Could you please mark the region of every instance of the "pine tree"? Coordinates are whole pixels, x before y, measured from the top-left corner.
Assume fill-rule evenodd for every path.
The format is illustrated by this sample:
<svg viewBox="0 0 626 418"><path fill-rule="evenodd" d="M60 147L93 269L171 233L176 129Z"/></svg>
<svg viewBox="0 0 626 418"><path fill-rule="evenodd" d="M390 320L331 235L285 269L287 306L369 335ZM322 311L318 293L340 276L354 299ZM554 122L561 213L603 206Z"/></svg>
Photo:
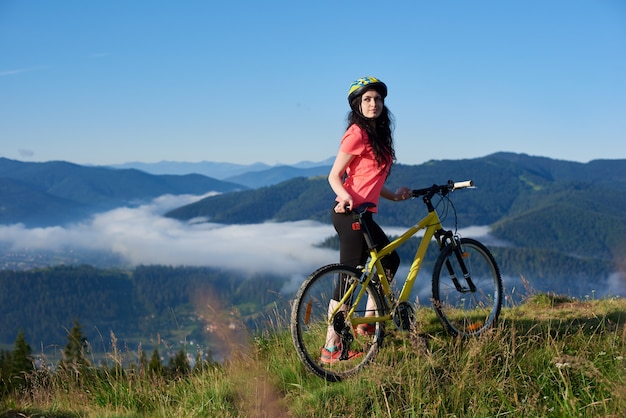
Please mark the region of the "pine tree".
<svg viewBox="0 0 626 418"><path fill-rule="evenodd" d="M10 350L0 350L0 399L9 392L11 388L10 382L12 365L12 356Z"/></svg>
<svg viewBox="0 0 626 418"><path fill-rule="evenodd" d="M181 377L187 375L191 370L189 362L186 355L185 351L181 348L175 357L171 358L169 366L171 370L175 377Z"/></svg>
<svg viewBox="0 0 626 418"><path fill-rule="evenodd" d="M89 346L87 340L83 334L82 329L77 319L74 319L74 324L68 335L67 343L63 352L63 358L60 364L60 367L66 370L74 372L77 375L79 375L87 370L90 363L86 356L89 352Z"/></svg>
<svg viewBox="0 0 626 418"><path fill-rule="evenodd" d="M194 367L193 365L192 373L195 374L201 374L204 370L206 365L202 358L201 353L197 351L195 358Z"/></svg>
<svg viewBox="0 0 626 418"><path fill-rule="evenodd" d="M27 383L26 374L31 373L34 369L34 365L32 359L32 350L30 346L26 341L23 330L20 330L14 343L14 348L12 356L12 360L10 369L11 373L11 380L14 388L19 389L23 388Z"/></svg>
<svg viewBox="0 0 626 418"><path fill-rule="evenodd" d="M163 374L163 367L159 353L157 348L155 347L148 365L148 370L151 374L158 375L160 375L159 376Z"/></svg>
<svg viewBox="0 0 626 418"><path fill-rule="evenodd" d="M145 352L143 349L141 342L140 341L138 348L138 371L141 376L144 376L148 369L148 367L149 363Z"/></svg>

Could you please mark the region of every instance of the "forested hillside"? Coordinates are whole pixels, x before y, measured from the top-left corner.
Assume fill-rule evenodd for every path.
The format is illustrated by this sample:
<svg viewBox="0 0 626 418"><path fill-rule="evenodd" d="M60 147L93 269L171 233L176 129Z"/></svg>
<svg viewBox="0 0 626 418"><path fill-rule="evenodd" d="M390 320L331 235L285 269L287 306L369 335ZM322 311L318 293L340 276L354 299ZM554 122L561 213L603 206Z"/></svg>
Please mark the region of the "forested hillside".
<svg viewBox="0 0 626 418"><path fill-rule="evenodd" d="M458 192L452 197L458 202L457 209L464 224L487 225L537 205L547 198L554 198L555 192L573 193L583 185L587 185L597 198L605 194L608 189L621 196L626 192L626 160L593 161L585 164L505 153L500 153L478 159L431 161L417 166L395 165L388 181L389 188L404 185L415 188L444 183L450 179L457 181L472 179L476 185L475 190ZM169 212L166 216L184 220L204 216L211 221L229 223L248 223L264 220L288 221L304 219L313 219L329 222L328 214L334 197L324 176L310 178L298 177L279 184L250 191L235 192L211 197ZM398 204L381 199L380 205L385 209L377 216L382 224L409 226L423 213L423 205L417 201ZM262 211L252 220L248 219L249 212ZM623 211L623 207L607 208L610 212ZM582 196L567 196L575 200Z"/></svg>
<svg viewBox="0 0 626 418"><path fill-rule="evenodd" d="M96 269L89 266L60 267L28 271L0 271L0 344L11 344L20 329L24 331L27 340L35 347L41 347L47 350L63 345L67 339L67 333L75 319L79 321L95 352L104 352L110 348L110 331L114 332L120 344L135 348L140 341L144 347L151 347L159 338L165 346L175 350L186 344L212 348L211 325L222 321L223 317L233 315L233 323L242 319L251 330L264 320L264 316L284 303L280 291L285 279L261 275L246 277L231 272L205 268L153 266L141 266L129 271L110 269Z"/></svg>

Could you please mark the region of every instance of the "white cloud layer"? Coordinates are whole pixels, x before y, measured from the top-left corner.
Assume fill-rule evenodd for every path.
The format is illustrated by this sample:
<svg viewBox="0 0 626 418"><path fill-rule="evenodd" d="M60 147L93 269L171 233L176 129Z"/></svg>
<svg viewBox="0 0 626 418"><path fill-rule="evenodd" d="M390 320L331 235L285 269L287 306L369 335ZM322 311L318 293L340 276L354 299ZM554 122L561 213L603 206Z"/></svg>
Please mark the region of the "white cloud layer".
<svg viewBox="0 0 626 418"><path fill-rule="evenodd" d="M150 203L134 208L124 207L98 214L86 221L63 227L27 228L20 224L0 227L0 241L10 245L12 250L17 251L22 249L55 251L73 249L108 252L118 255L130 265L149 264L207 266L240 270L246 272L277 273L289 275L311 270L321 265L337 261L336 251L314 247L335 232L332 226L310 221L240 225L229 225L206 223L189 224L161 216L168 210L197 200L198 196L163 196Z"/></svg>
<svg viewBox="0 0 626 418"><path fill-rule="evenodd" d="M299 285L305 276L320 266L338 261L338 251L315 247L327 238L336 235L332 225L309 221L239 225L230 225L207 223L186 223L161 216L169 210L190 203L205 196L177 196L165 195L139 207L124 207L97 214L88 220L64 227L28 228L20 224L0 226L0 243L10 247L13 252L27 249L37 251L85 250L117 255L128 266L144 264L204 266L236 270L246 273L267 273L290 277L290 287ZM603 283L594 283L599 295L626 295L626 281L623 273L615 273ZM488 245L506 245L489 236L487 227L473 226L459 231L461 235L474 237ZM415 289L421 298L430 298L430 273L426 271L430 266L424 266ZM516 278L504 278L506 288L523 288ZM399 235L405 229L386 226L385 231L390 235ZM398 279L406 275L406 265L398 273Z"/></svg>

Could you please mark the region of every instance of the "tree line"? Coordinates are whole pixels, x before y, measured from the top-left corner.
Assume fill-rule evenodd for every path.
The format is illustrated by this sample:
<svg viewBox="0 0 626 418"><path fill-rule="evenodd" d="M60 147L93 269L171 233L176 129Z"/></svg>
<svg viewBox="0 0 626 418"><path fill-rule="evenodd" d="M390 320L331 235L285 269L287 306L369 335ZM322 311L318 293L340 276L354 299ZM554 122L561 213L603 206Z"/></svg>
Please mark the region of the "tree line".
<svg viewBox="0 0 626 418"><path fill-rule="evenodd" d="M149 359L144 351L139 350L137 361L125 365L116 349L114 349L109 361L105 359L98 364L94 364L90 359L90 345L78 320L75 319L67 337L60 361L51 367L44 362L38 363L33 355L33 351L26 339L23 330L19 330L11 351L7 349L0 350L0 399L15 393L22 393L37 384L46 384L53 380L60 382L84 385L108 379L126 377L129 373L139 378L156 377L167 379L178 379L193 373L199 372L208 367L219 367L208 352L203 355L197 353L192 365L186 351L182 348L164 362L158 348L154 348Z"/></svg>
<svg viewBox="0 0 626 418"><path fill-rule="evenodd" d="M234 311L251 330L262 326L263 316L270 313L278 305L286 304L280 291L287 278L261 274L243 275L234 271L201 267L141 266L131 269L100 269L85 265L75 266L59 266L27 271L0 271L0 344L10 345L19 329L38 347L51 351L61 345L65 338L74 318L78 318L84 326L84 332L96 352L105 352L108 348L108 336L111 331L115 332L121 346L135 347L141 344L151 347L159 340L170 348L191 343L212 347L215 337L209 330L219 323L229 321Z"/></svg>

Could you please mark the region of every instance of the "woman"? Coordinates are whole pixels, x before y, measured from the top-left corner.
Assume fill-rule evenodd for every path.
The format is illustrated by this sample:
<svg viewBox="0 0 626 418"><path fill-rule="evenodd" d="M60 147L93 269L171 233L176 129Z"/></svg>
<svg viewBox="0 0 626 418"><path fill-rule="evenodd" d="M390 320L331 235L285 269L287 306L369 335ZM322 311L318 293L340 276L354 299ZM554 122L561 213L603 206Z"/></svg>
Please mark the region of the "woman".
<svg viewBox="0 0 626 418"><path fill-rule="evenodd" d="M331 187L337 196L331 214L332 222L338 234L340 243L340 263L355 267L364 264L368 256L368 249L362 231L352 229L353 219L349 212L367 201L378 205L379 196L394 201L404 200L411 197L411 190L406 187L399 188L394 192L384 186L392 165L395 161L395 152L393 147L391 114L384 103L387 93L386 84L374 77L364 77L353 82L349 89L348 100L351 110L348 116L348 127L341 141L340 147L328 178ZM331 325L328 330L325 347L322 349L321 360L326 363L336 363L341 353L340 338ZM367 225L378 248L381 248L390 241L381 228L373 219L372 215L377 212L377 205L363 215L363 220ZM395 275L400 263L399 256L394 252L381 260L390 280ZM329 313L334 311L341 296L341 284L339 283L329 307ZM356 332L362 335L371 335L376 327L370 324L360 324ZM367 315L373 315L373 304L368 300ZM361 353L349 352L351 358Z"/></svg>

